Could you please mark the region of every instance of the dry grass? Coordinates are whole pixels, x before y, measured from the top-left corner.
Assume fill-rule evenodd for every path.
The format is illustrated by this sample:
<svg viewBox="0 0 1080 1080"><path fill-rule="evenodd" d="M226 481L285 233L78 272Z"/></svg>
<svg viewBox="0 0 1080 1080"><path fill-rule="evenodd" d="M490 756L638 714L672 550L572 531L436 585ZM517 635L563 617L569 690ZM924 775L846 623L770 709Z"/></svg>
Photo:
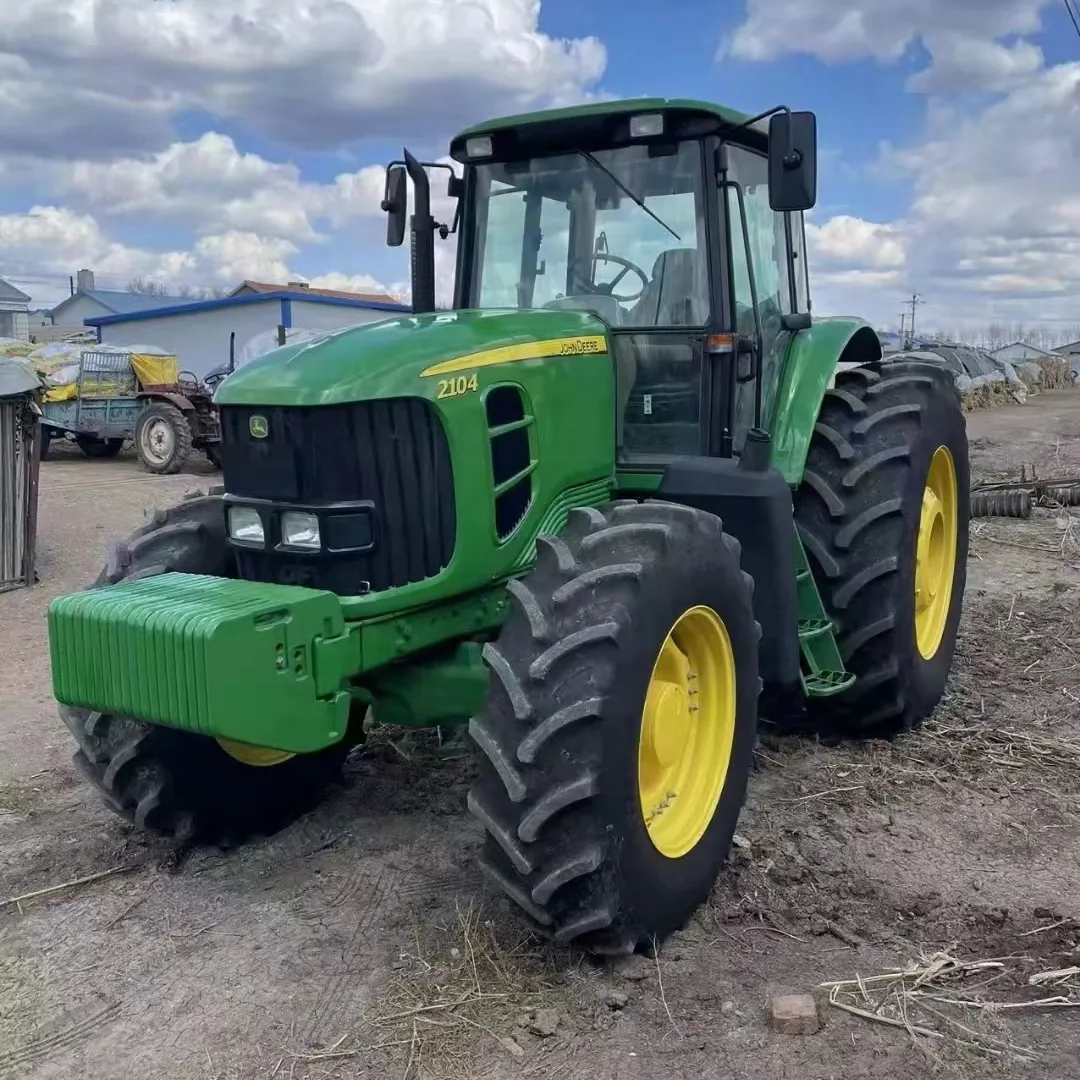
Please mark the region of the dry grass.
<svg viewBox="0 0 1080 1080"><path fill-rule="evenodd" d="M977 387L961 391L961 400L963 411L967 413L979 410L994 408L1004 405L1020 403L1021 399L1017 392L1017 388L1005 381L986 383Z"/></svg>
<svg viewBox="0 0 1080 1080"><path fill-rule="evenodd" d="M816 740L765 735L758 757L762 770L783 769L789 803L808 809L831 805L889 804L928 784L943 787L953 783L1051 792L1055 807L1080 815L1080 637L1080 597L1073 591L1057 596L980 599L959 640L953 674L946 696L933 717L917 732L891 742L873 741L822 748Z"/></svg>
<svg viewBox="0 0 1080 1080"><path fill-rule="evenodd" d="M822 983L820 988L827 991L830 1006L873 1022L906 1030L917 1045L944 1039L986 1054L1034 1061L1039 1057L1036 1049L1015 1043L999 1018L1018 1011L1080 1008L1080 966L1045 971L1034 957L1023 955L963 961L942 951L886 973Z"/></svg>
<svg viewBox="0 0 1080 1080"><path fill-rule="evenodd" d="M331 1046L308 1051L293 1050L283 1054L283 1061L311 1065L318 1063L331 1075L346 1062L368 1061L382 1064L377 1074L411 1080L429 1076L455 1080L477 1080L478 1061L504 1065L525 1055L523 1045L543 1030L554 1036L566 1023L569 984L563 974L571 968L570 952L556 952L516 926L508 928L485 916L482 907L472 904L459 910L454 924L416 931L414 949L403 950L377 1006L363 1020L355 1033L346 1034Z"/></svg>
<svg viewBox="0 0 1080 1080"><path fill-rule="evenodd" d="M883 857L907 831L912 807L943 806L1017 807L1018 818L999 818L1007 833L998 841L1010 854L1041 849L1080 824L1080 593L1069 589L1058 596L971 597L948 694L934 716L918 731L891 741L847 742L827 745L816 739L765 734L757 754L759 775L751 785L748 812L730 864L707 912L724 939L752 952L763 933L804 941L828 935L850 949L874 942L898 946L904 955L928 941L942 948L959 932L970 949L1010 950L1011 921L1004 927L980 912L983 898L928 901L915 873L911 889L882 893L882 877L858 852ZM1019 807L1038 807L1037 819L1026 817ZM1046 968L1066 966L1047 956Z"/></svg>
<svg viewBox="0 0 1080 1080"><path fill-rule="evenodd" d="M1068 388L1073 385L1073 372L1070 364L1063 359L1049 358L1038 361L1041 373L1035 378L1026 369L1018 368L1017 373L1029 396L1044 391ZM993 408L1006 404L1022 403L1022 395L1017 392L1018 388L1006 381L998 381L984 384L961 392L962 408L967 412Z"/></svg>
<svg viewBox="0 0 1080 1080"><path fill-rule="evenodd" d="M1056 358L1043 358L1037 362L1040 368L1039 377L1034 377L1023 367L1017 367L1017 373L1028 388L1029 393L1037 393L1042 390L1051 390L1067 388L1073 385L1072 366L1067 360Z"/></svg>
<svg viewBox="0 0 1080 1080"><path fill-rule="evenodd" d="M1064 359L1048 358L1039 361L1043 376L1040 380L1041 388L1045 390L1063 389L1073 385L1072 376L1072 368L1069 362Z"/></svg>

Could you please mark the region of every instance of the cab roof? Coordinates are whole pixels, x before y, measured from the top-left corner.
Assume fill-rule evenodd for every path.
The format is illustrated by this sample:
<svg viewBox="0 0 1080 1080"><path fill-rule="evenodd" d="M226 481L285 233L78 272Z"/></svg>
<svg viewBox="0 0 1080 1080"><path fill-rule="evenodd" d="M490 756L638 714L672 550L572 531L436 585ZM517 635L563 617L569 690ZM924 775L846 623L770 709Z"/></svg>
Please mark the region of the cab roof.
<svg viewBox="0 0 1080 1080"><path fill-rule="evenodd" d="M560 134L569 143L579 134L588 134L600 139L602 131L612 133L627 123L629 114L661 112L675 120L676 134L693 137L745 124L751 116L727 107L696 99L643 97L532 112L491 119L461 131L451 142L451 156L464 161L464 139L480 135L514 135L516 141L550 143L560 142ZM759 121L746 130L761 138L767 135L767 121Z"/></svg>

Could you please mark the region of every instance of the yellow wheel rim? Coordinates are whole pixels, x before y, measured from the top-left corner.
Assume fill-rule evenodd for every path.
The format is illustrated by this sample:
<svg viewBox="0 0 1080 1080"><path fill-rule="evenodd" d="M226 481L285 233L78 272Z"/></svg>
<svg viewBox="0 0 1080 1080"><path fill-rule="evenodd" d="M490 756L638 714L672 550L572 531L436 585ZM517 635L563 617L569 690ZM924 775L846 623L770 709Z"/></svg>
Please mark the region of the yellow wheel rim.
<svg viewBox="0 0 1080 1080"><path fill-rule="evenodd" d="M226 739L220 738L216 740L221 748L231 757L243 764L256 767L267 767L280 764L294 757L294 753L265 747L259 747Z"/></svg>
<svg viewBox="0 0 1080 1080"><path fill-rule="evenodd" d="M923 496L916 553L915 590L915 625L917 646L922 658L931 660L940 648L949 616L958 543L958 489L955 466L950 451L941 445L935 452L931 461Z"/></svg>
<svg viewBox="0 0 1080 1080"><path fill-rule="evenodd" d="M638 758L639 801L649 835L658 852L669 858L680 858L695 847L712 820L725 783L733 748L736 712L736 680L734 655L727 629L715 610L699 605L686 611L670 629L653 667L642 718Z"/></svg>

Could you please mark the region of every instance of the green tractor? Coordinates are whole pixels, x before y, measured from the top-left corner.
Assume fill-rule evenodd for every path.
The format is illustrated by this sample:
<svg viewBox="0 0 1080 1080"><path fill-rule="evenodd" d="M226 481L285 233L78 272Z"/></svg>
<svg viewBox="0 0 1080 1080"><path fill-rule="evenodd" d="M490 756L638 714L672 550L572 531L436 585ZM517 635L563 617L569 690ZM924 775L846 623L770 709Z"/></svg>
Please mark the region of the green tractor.
<svg viewBox="0 0 1080 1080"><path fill-rule="evenodd" d="M889 737L918 725L939 702L951 664L965 581L970 483L965 423L950 372L928 363L884 362L875 330L856 318L811 318L803 214L816 200L816 118L780 108L755 118L695 100L638 99L518 116L469 128L451 143L452 226L433 219L428 166L409 155L388 167L385 200L391 245L411 230L413 313L277 349L240 369L219 386L223 489L159 512L115 549L94 588L54 600L49 613L54 691L78 746L76 765L127 820L182 842L221 842L276 830L315 804L370 725L468 725L481 765L467 804L486 831L482 867L543 934L600 953L631 952L680 928L707 896L729 850L752 765L758 718L822 724L841 737ZM455 295L449 309L435 307L435 233L458 235Z"/></svg>

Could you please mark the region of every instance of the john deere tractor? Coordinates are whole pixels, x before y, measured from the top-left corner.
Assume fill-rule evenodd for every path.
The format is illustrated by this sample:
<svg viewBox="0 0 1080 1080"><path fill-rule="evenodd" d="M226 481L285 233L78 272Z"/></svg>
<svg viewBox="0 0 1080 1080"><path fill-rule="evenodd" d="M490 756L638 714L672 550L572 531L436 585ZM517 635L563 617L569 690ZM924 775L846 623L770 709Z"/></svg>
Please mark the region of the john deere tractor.
<svg viewBox="0 0 1080 1080"><path fill-rule="evenodd" d="M541 932L603 954L632 950L681 926L706 897L728 852L751 770L758 718L811 721L842 737L889 737L918 725L938 703L951 664L965 581L969 476L965 425L950 372L933 364L883 361L877 334L860 319L811 317L803 212L816 202L816 118L781 108L754 118L704 102L644 98L512 117L468 129L451 142L447 224L434 220L429 179L441 167L406 155L388 168L384 203L391 245L411 234L413 313L277 349L231 374L219 387L223 489L161 511L114 551L94 588L55 600L49 614L54 687L83 772L125 818L184 842L233 840L279 828L315 804L369 725L467 725L481 764L467 804L486 831L483 868ZM457 234L453 304L435 307L435 236Z"/></svg>

